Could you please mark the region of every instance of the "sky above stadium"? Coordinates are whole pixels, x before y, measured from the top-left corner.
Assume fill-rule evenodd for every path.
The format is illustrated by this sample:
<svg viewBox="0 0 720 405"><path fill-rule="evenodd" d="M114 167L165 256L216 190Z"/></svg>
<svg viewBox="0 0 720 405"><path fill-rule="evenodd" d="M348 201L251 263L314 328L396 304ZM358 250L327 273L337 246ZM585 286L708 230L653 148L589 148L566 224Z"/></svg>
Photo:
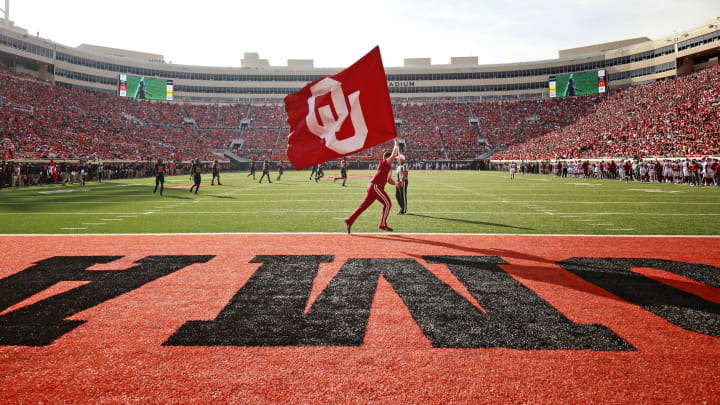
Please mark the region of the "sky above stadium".
<svg viewBox="0 0 720 405"><path fill-rule="evenodd" d="M720 0L593 1L589 0L561 1L414 0L310 1L143 0L112 1L108 0L11 0L10 15L15 24L43 37L68 46L76 46L82 43L161 54L171 63L216 66L239 66L244 52L257 52L273 66L285 66L288 59L314 59L314 67L343 67L352 63L376 45L380 45L385 67L402 66L404 58L430 57L433 64L447 64L452 56L478 56L480 64L507 63L558 58L558 50L638 37L661 38L702 24L707 20L720 15Z"/></svg>

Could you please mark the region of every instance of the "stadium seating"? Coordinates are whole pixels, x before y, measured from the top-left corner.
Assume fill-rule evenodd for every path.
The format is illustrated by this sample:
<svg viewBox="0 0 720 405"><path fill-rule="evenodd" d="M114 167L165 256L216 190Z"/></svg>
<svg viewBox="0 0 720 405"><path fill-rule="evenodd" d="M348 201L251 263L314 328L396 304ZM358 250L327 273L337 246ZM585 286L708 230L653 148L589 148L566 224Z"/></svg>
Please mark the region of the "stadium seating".
<svg viewBox="0 0 720 405"><path fill-rule="evenodd" d="M494 154L493 159L538 159L655 156L673 156L720 153L720 137L717 129L720 118L720 68L714 67L687 76L614 91L608 96L593 96L526 101L506 101L501 103L457 102L397 103L393 105L399 136L405 140L406 153L412 161L472 159L493 147L508 146L508 150ZM51 85L28 76L0 69L0 154L13 158L87 158L137 160L172 159L187 160L199 157L204 160L215 160L214 149L226 149L231 141L241 136L246 139L239 155L253 159L286 160L286 145L289 131L282 104L255 105L245 104L221 105L200 105L158 102L140 102L111 95ZM390 142L356 154L352 160L378 161L383 152L391 148ZM184 124L187 117L194 118L196 125Z"/></svg>
<svg viewBox="0 0 720 405"><path fill-rule="evenodd" d="M201 128L214 128L218 126L217 124L219 116L220 106L212 104L199 105L185 104L183 108L187 116L195 120L197 126Z"/></svg>
<svg viewBox="0 0 720 405"><path fill-rule="evenodd" d="M669 156L720 154L720 133L717 126L720 121L720 68L716 66L685 77L657 82L613 92L598 103L594 112L573 122L558 123L559 128L545 135L511 147L506 151L493 156L497 159L540 159L618 157Z"/></svg>

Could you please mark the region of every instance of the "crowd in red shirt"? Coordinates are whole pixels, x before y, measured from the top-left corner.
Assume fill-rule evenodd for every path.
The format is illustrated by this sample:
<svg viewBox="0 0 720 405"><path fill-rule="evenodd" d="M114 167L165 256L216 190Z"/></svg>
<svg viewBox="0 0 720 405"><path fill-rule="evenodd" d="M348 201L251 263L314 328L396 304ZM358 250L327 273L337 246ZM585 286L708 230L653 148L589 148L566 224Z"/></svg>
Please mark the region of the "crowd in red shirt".
<svg viewBox="0 0 720 405"><path fill-rule="evenodd" d="M494 155L493 159L533 159L584 158L707 155L720 153L720 133L717 126L720 121L720 67L716 66L684 77L656 82L613 92L598 103L594 112L545 135L511 147L505 151Z"/></svg>
<svg viewBox="0 0 720 405"><path fill-rule="evenodd" d="M508 150L494 155L494 159L540 159L645 156L677 156L720 153L720 135L717 130L720 119L720 68L715 67L678 79L671 79L615 91L609 95L526 101L507 101L500 103L460 102L397 103L393 105L399 137L404 140L406 154L415 161L473 159L496 146L509 146ZM283 105L236 104L230 105L200 105L132 100L108 94L54 86L27 76L0 70L0 153L14 159L73 159L86 158L134 160L154 160L158 158L173 160L215 160L212 150L227 149L232 141L241 137L245 142L237 154L252 159L285 160L288 131ZM393 145L385 143L356 154L352 159L376 162Z"/></svg>

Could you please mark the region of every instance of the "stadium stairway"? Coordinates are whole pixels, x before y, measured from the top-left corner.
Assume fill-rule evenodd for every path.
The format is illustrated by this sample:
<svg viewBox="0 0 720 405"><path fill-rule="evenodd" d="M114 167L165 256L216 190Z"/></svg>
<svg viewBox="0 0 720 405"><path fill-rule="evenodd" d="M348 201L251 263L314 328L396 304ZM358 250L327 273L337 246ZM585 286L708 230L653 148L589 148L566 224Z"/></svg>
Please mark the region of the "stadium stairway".
<svg viewBox="0 0 720 405"><path fill-rule="evenodd" d="M442 150L445 160L449 160L448 150L447 149L445 141L443 136L443 132L441 128L437 117L437 113L436 109L435 104L432 104L433 120L440 139Z"/></svg>

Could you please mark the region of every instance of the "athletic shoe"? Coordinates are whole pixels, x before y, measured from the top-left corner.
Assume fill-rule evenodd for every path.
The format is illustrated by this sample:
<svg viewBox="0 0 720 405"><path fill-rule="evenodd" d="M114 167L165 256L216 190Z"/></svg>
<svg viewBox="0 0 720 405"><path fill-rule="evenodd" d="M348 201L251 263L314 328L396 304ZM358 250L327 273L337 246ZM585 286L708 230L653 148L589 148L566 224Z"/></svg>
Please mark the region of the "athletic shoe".
<svg viewBox="0 0 720 405"><path fill-rule="evenodd" d="M393 229L386 225L387 226L380 226L379 229L382 230L389 232L393 232Z"/></svg>
<svg viewBox="0 0 720 405"><path fill-rule="evenodd" d="M401 211L397 212L397 215L404 215L404 213L401 209Z"/></svg>
<svg viewBox="0 0 720 405"><path fill-rule="evenodd" d="M350 234L351 234L351 225L346 218L344 221L346 225L347 233Z"/></svg>

